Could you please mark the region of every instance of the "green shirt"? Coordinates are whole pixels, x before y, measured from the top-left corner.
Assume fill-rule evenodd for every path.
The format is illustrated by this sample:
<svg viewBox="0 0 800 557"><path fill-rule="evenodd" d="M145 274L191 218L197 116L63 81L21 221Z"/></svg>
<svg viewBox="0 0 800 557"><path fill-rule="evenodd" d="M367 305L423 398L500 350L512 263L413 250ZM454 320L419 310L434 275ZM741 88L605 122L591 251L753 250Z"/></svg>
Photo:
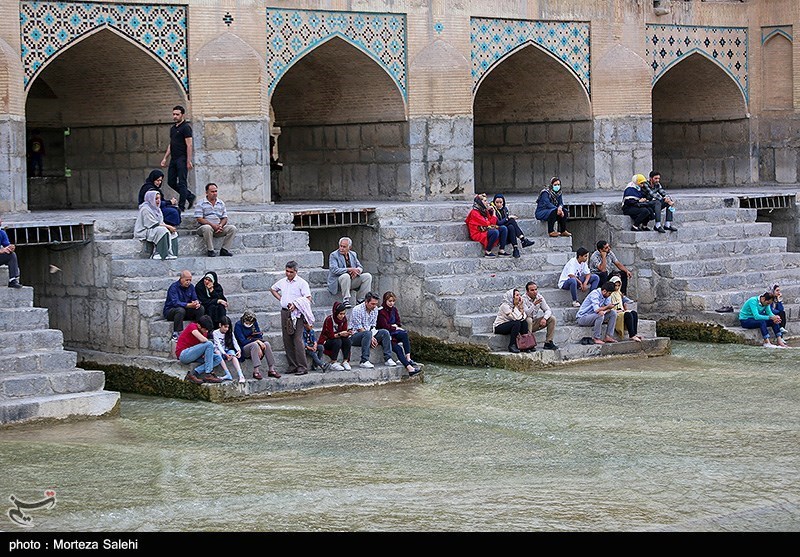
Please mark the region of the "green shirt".
<svg viewBox="0 0 800 557"><path fill-rule="evenodd" d="M754 296L747 300L743 305L739 313L739 319L741 320L750 318L758 320L770 320L774 315L768 303L766 306L760 305L759 296Z"/></svg>

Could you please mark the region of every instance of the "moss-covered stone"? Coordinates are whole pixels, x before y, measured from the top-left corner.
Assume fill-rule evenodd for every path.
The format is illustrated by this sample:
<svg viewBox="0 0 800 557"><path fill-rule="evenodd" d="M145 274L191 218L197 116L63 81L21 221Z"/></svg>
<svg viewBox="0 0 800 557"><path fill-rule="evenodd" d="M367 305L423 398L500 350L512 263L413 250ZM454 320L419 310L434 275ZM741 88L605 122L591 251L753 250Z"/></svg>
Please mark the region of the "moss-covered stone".
<svg viewBox="0 0 800 557"><path fill-rule="evenodd" d="M420 335L414 332L409 332L415 358L421 361L429 361L449 365L479 367L491 367L516 371L524 371L534 369L552 367L552 363L547 363L524 356L497 353L493 352L487 347L469 344L446 341L436 338Z"/></svg>
<svg viewBox="0 0 800 557"><path fill-rule="evenodd" d="M194 400L215 401L211 390L155 370L115 364L103 364L84 360L80 365L85 369L95 369L104 371L106 376L105 388L109 390L148 395Z"/></svg>
<svg viewBox="0 0 800 557"><path fill-rule="evenodd" d="M718 324L710 323L702 323L669 319L657 320L657 335L662 336L669 337L673 340L682 340L713 343L730 343L747 344L746 340Z"/></svg>

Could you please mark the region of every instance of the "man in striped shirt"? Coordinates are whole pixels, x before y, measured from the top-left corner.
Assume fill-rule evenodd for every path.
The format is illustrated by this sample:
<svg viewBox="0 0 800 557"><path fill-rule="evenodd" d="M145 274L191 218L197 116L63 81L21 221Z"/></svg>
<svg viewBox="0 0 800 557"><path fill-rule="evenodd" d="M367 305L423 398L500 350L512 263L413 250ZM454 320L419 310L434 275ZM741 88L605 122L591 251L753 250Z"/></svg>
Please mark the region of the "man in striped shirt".
<svg viewBox="0 0 800 557"><path fill-rule="evenodd" d="M378 296L369 291L365 297L364 301L353 308L349 322L351 334L351 342L353 346L361 346L361 360L360 367L365 368L374 368L373 364L369 361L371 348L376 348L379 341L382 346L385 364L387 366L397 366L396 362L392 359L391 336L387 329L376 329L378 313Z"/></svg>

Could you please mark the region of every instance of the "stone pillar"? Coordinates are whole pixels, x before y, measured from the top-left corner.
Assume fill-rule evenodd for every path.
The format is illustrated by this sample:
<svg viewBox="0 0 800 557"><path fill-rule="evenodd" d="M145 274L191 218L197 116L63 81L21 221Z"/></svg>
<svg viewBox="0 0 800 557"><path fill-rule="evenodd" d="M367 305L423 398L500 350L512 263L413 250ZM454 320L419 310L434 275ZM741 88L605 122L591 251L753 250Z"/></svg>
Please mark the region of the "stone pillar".
<svg viewBox="0 0 800 557"><path fill-rule="evenodd" d="M652 118L648 116L619 116L615 117L595 117L594 122L594 150L595 184L598 189L617 190L622 191L633 175L639 173L646 175L652 170Z"/></svg>
<svg viewBox="0 0 800 557"><path fill-rule="evenodd" d="M25 121L24 117L7 114L0 114L0 212L18 212L27 211L28 197L26 175L26 144Z"/></svg>
<svg viewBox="0 0 800 557"><path fill-rule="evenodd" d="M474 195L473 132L473 120L471 116L424 116L410 119L409 134L411 178L410 194L412 199L457 199L470 198Z"/></svg>
<svg viewBox="0 0 800 557"><path fill-rule="evenodd" d="M228 204L246 204L269 203L271 197L270 176L269 143L270 126L268 117L240 118L207 118L192 120L195 147L194 172L190 172L190 187L199 196L203 196L205 184L213 182L219 186L219 197ZM192 186L192 174L195 180Z"/></svg>

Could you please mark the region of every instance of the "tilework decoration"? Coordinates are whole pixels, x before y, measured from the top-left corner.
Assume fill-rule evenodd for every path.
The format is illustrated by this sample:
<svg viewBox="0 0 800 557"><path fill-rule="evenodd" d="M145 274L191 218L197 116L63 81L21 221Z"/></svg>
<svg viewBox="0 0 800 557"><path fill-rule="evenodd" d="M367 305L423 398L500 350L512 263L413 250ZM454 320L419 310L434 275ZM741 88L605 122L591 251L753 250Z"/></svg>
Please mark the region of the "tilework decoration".
<svg viewBox="0 0 800 557"><path fill-rule="evenodd" d="M266 13L268 94L271 96L279 80L293 64L314 48L334 37L339 37L370 56L387 72L396 84L405 100L407 97L406 56L406 14L373 13L329 11L290 10L267 8Z"/></svg>
<svg viewBox="0 0 800 557"><path fill-rule="evenodd" d="M734 80L744 95L746 102L749 102L748 69L747 57L748 43L747 27L722 27L659 25L646 25L646 59L653 70L653 85L670 68L681 60L694 53L699 52L718 65Z"/></svg>
<svg viewBox="0 0 800 557"><path fill-rule="evenodd" d="M761 42L762 44L766 43L769 39L776 35L782 35L791 42L793 42L792 33L792 25L787 25L785 26L776 26L762 27L762 38Z"/></svg>
<svg viewBox="0 0 800 557"><path fill-rule="evenodd" d="M22 0L20 4L20 22L21 56L25 72L23 85L27 87L46 62L72 43L88 33L107 26L116 30L156 56L178 79L188 93L186 5L111 4Z"/></svg>
<svg viewBox="0 0 800 557"><path fill-rule="evenodd" d="M588 22L573 22L539 21L481 18L471 18L471 31L470 35L473 89L473 94L484 75L509 53L526 44L535 44L551 54L559 60L576 75L588 93L590 92L590 27Z"/></svg>

